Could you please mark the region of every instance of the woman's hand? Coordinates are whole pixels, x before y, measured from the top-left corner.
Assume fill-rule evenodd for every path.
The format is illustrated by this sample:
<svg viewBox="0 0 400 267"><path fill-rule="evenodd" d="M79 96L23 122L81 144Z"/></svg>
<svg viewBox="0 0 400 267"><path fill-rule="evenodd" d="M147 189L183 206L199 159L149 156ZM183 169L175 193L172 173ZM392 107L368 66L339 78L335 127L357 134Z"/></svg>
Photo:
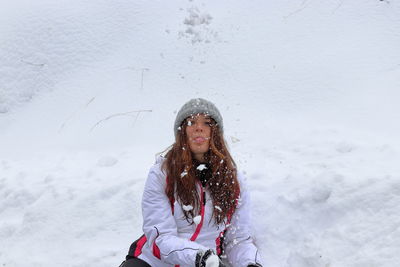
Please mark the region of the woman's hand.
<svg viewBox="0 0 400 267"><path fill-rule="evenodd" d="M196 267L225 267L222 263L217 255L215 255L214 251L210 249L204 252L203 251L199 251L196 256L196 264L195 262Z"/></svg>

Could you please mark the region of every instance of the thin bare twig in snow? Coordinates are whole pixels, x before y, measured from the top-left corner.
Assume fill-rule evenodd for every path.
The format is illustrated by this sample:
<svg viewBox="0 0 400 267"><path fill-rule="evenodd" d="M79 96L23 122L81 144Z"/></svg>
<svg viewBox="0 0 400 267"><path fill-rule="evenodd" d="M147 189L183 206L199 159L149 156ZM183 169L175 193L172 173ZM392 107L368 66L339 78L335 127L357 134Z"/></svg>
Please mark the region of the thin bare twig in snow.
<svg viewBox="0 0 400 267"><path fill-rule="evenodd" d="M300 8L297 9L291 13L284 17L286 19L291 16L296 14L300 12L306 8L308 6L309 2L308 0L303 0L302 4L301 2Z"/></svg>
<svg viewBox="0 0 400 267"><path fill-rule="evenodd" d="M132 127L134 127L134 125L135 125L140 113L139 111L138 114L137 112L134 120L132 124Z"/></svg>
<svg viewBox="0 0 400 267"><path fill-rule="evenodd" d="M344 1L345 0L341 0L337 6L332 13L333 14L341 7Z"/></svg>
<svg viewBox="0 0 400 267"><path fill-rule="evenodd" d="M134 123L135 123L140 113L145 112L152 112L152 110L135 110L137 111L132 111L120 113L113 114L99 121L91 127L90 131L93 131L95 127L96 127L103 122L115 117L122 116L132 116L132 114L136 114Z"/></svg>
<svg viewBox="0 0 400 267"><path fill-rule="evenodd" d="M38 67L42 67L46 65L43 63L34 63L27 61L26 61L22 59L21 58L21 62L25 63L26 64Z"/></svg>
<svg viewBox="0 0 400 267"><path fill-rule="evenodd" d="M149 69L147 68L142 68L141 77L141 90L143 90L144 84L143 86L144 82L144 73L145 71L149 71Z"/></svg>
<svg viewBox="0 0 400 267"><path fill-rule="evenodd" d="M92 97L85 105L84 107L77 110L72 114L63 122L58 131L60 133L64 128L68 121L69 121L77 114L78 114L79 111L83 110L83 109L88 107L90 103L92 103L96 97Z"/></svg>

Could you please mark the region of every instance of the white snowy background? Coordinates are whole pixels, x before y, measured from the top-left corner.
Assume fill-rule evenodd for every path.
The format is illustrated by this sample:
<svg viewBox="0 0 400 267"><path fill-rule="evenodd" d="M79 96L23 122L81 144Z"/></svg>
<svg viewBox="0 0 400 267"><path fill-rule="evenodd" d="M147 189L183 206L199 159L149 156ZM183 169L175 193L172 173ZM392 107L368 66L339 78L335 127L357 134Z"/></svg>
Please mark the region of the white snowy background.
<svg viewBox="0 0 400 267"><path fill-rule="evenodd" d="M127 0L99 1L4 0L0 2L0 267L49 266L118 266L126 254L130 243L141 235L141 195L148 170L155 160L155 154L164 150L173 142L173 121L180 106L190 98L201 97L214 101L224 116L226 138L239 167L246 173L251 192L254 236L266 266L309 267L400 267L400 81L400 3L395 0L293 0L271 1L256 0L218 1L185 0L162 1Z"/></svg>

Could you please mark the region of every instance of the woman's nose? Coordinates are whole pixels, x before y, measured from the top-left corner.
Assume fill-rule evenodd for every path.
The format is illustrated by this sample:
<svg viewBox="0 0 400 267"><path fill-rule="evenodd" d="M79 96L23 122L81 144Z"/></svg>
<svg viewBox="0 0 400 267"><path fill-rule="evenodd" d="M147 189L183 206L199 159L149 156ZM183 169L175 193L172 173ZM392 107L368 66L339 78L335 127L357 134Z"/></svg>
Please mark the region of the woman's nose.
<svg viewBox="0 0 400 267"><path fill-rule="evenodd" d="M195 126L196 131L202 131L203 129L202 125L200 123L196 123Z"/></svg>

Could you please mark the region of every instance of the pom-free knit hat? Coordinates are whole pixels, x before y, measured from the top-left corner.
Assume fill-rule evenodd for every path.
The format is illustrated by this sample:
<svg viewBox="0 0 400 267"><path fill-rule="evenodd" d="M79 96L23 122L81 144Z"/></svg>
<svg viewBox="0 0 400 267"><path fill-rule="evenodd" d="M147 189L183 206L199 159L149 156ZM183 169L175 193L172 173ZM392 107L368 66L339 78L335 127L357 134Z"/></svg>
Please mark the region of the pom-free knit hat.
<svg viewBox="0 0 400 267"><path fill-rule="evenodd" d="M192 116L199 114L204 114L209 116L216 121L222 133L223 131L223 120L221 115L219 111L215 105L211 102L207 100L200 98L195 98L197 99L192 99L183 105L177 114L174 125L174 132L176 137L182 123L187 117Z"/></svg>

